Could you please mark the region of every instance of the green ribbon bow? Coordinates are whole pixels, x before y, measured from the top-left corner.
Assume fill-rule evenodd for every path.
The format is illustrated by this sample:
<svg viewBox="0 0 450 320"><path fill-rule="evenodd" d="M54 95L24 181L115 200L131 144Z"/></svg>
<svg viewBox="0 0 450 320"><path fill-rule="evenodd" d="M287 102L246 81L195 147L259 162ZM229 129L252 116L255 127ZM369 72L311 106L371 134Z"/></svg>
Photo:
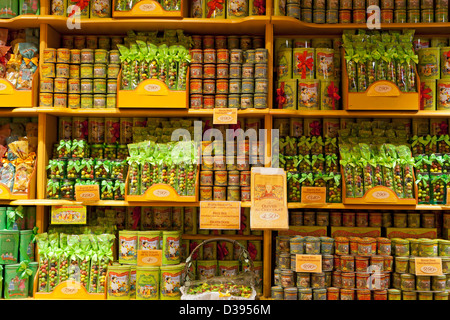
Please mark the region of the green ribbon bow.
<svg viewBox="0 0 450 320"><path fill-rule="evenodd" d="M425 136L427 137L420 137L419 140L420 143L425 146L429 144L427 143L430 143L431 139L431 136L429 135Z"/></svg>
<svg viewBox="0 0 450 320"><path fill-rule="evenodd" d="M29 266L29 260L24 260L19 263L19 267L16 269L16 273L21 275L19 277L20 279L24 279L29 277L33 274L33 270L27 267Z"/></svg>
<svg viewBox="0 0 450 320"><path fill-rule="evenodd" d="M101 185L101 189L103 193L105 190L110 191L114 190L113 189L113 181L109 180L103 180Z"/></svg>
<svg viewBox="0 0 450 320"><path fill-rule="evenodd" d="M296 155L298 156L294 156L294 167L297 168L302 161L303 161L304 157L303 155Z"/></svg>
<svg viewBox="0 0 450 320"><path fill-rule="evenodd" d="M310 185L314 185L314 177L312 172L308 173L302 173L302 180L303 178L302 182L306 180L307 180L312 184Z"/></svg>
<svg viewBox="0 0 450 320"><path fill-rule="evenodd" d="M23 218L23 207L21 206L17 206L19 207L16 207L12 210L7 210L7 229L10 229L14 223L15 223L18 218Z"/></svg>
<svg viewBox="0 0 450 320"><path fill-rule="evenodd" d="M411 144L412 148L414 146L419 142L420 139L421 138L416 135L412 137L412 141Z"/></svg>
<svg viewBox="0 0 450 320"><path fill-rule="evenodd" d="M325 141L325 145L329 145L330 144L335 147L337 148L337 138L333 138L327 137Z"/></svg>
<svg viewBox="0 0 450 320"><path fill-rule="evenodd" d="M321 161L324 162L325 160L324 156L323 155L323 154L314 154L312 155L311 166L315 166L314 165L317 161Z"/></svg>
<svg viewBox="0 0 450 320"><path fill-rule="evenodd" d="M430 181L430 176L428 175L423 175L419 173L416 178L415 183L418 184L422 181L424 181L428 183L429 179Z"/></svg>
<svg viewBox="0 0 450 320"><path fill-rule="evenodd" d="M431 176L431 183L435 183L440 180L444 182L445 182L445 175L439 174L437 175L435 175Z"/></svg>
<svg viewBox="0 0 450 320"><path fill-rule="evenodd" d="M291 180L292 179L294 183L298 183L299 181L300 174L297 172L298 173L287 172L287 181Z"/></svg>
<svg viewBox="0 0 450 320"><path fill-rule="evenodd" d="M324 176L324 179L325 181L334 180L334 182L336 186L339 186L341 182L341 174L332 172L328 173L330 174Z"/></svg>
<svg viewBox="0 0 450 320"><path fill-rule="evenodd" d="M311 144L310 143L311 139L310 138L305 136L301 136L299 140L298 138L298 146L302 146L306 144L309 150L311 148Z"/></svg>

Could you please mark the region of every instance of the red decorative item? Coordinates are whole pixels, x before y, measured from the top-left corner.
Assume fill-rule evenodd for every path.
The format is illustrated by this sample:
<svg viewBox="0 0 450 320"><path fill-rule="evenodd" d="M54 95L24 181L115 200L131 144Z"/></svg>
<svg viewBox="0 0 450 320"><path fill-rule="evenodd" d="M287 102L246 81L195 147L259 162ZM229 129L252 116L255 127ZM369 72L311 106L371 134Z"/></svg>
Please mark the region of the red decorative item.
<svg viewBox="0 0 450 320"><path fill-rule="evenodd" d="M258 15L265 15L266 7L266 5L265 0L254 0L254 2L253 4L255 8L258 8Z"/></svg>
<svg viewBox="0 0 450 320"><path fill-rule="evenodd" d="M118 123L114 123L112 124L113 132L113 142L115 142L119 140L120 136L120 124Z"/></svg>
<svg viewBox="0 0 450 320"><path fill-rule="evenodd" d="M286 97L284 89L285 83L283 82L281 82L281 85L279 89L277 89L277 95L276 99L278 107L278 109L282 109L284 104L285 104L287 100Z"/></svg>
<svg viewBox="0 0 450 320"><path fill-rule="evenodd" d="M87 138L89 133L88 126L88 121L86 120L82 122L82 128L81 130L84 138Z"/></svg>
<svg viewBox="0 0 450 320"><path fill-rule="evenodd" d="M297 65L297 68L301 70L302 74L301 78L304 79L306 78L306 69L312 70L313 68L313 62L314 62L313 58L307 58L307 51L304 51L302 55L298 54L297 55L299 62Z"/></svg>
<svg viewBox="0 0 450 320"><path fill-rule="evenodd" d="M133 225L133 230L137 230L138 225L140 221L141 213L140 207L135 207L133 210L132 217L134 222Z"/></svg>
<svg viewBox="0 0 450 320"><path fill-rule="evenodd" d="M218 243L217 252L219 260L224 260L224 259L229 253L228 248L227 250L226 245L223 241L222 243Z"/></svg>
<svg viewBox="0 0 450 320"><path fill-rule="evenodd" d="M193 252L194 250L198 245L198 243L194 241L195 242L191 242L189 245L190 252ZM197 251L192 255L192 259L195 260L198 258L198 251Z"/></svg>
<svg viewBox="0 0 450 320"><path fill-rule="evenodd" d="M424 100L427 99L431 99L432 97L432 96L428 94L433 91L429 88L425 88L425 83L423 82L421 83L420 94L420 110L424 110Z"/></svg>
<svg viewBox="0 0 450 320"><path fill-rule="evenodd" d="M311 135L316 136L320 136L321 134L322 125L317 121L313 121L315 122L310 123L311 133Z"/></svg>
<svg viewBox="0 0 450 320"><path fill-rule="evenodd" d="M214 12L216 8L220 10L221 10L224 8L223 5L225 1L226 0L212 0L214 1L210 1L207 5L209 9L207 16L209 19Z"/></svg>
<svg viewBox="0 0 450 320"><path fill-rule="evenodd" d="M328 95L331 97L332 101L332 109L335 110L335 101L339 100L341 98L338 94L338 88L334 85L334 81L331 81L331 83L327 90Z"/></svg>
<svg viewBox="0 0 450 320"><path fill-rule="evenodd" d="M255 260L255 259L257 255L257 250L254 244L252 243L248 243L248 245L247 249L249 253L251 259L254 260Z"/></svg>
<svg viewBox="0 0 450 320"><path fill-rule="evenodd" d="M439 134L442 135L447 135L448 133L448 125L446 121L442 121L439 125L440 130Z"/></svg>
<svg viewBox="0 0 450 320"><path fill-rule="evenodd" d="M80 10L81 11L86 8L89 4L90 0L76 0L76 5ZM76 11L74 8L68 17L72 17L76 12Z"/></svg>

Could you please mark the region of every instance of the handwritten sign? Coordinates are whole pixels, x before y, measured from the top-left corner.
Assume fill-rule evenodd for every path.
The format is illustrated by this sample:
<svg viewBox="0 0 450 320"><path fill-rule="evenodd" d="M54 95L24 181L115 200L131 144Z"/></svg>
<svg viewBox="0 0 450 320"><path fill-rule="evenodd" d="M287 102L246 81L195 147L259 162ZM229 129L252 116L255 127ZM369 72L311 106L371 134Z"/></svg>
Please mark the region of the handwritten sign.
<svg viewBox="0 0 450 320"><path fill-rule="evenodd" d="M162 250L138 250L137 265L140 266L162 266Z"/></svg>
<svg viewBox="0 0 450 320"><path fill-rule="evenodd" d="M207 229L230 230L240 230L241 206L240 201L200 201L200 229Z"/></svg>
<svg viewBox="0 0 450 320"><path fill-rule="evenodd" d="M100 196L99 185L79 185L75 186L75 195L76 201L96 201L100 200Z"/></svg>
<svg viewBox="0 0 450 320"><path fill-rule="evenodd" d="M442 275L442 259L440 258L422 258L416 257L415 260L415 265L416 275L421 276L435 276Z"/></svg>
<svg viewBox="0 0 450 320"><path fill-rule="evenodd" d="M69 206L52 206L51 213L51 224L86 224L86 206L80 205L71 205Z"/></svg>
<svg viewBox="0 0 450 320"><path fill-rule="evenodd" d="M301 194L301 202L307 204L325 204L326 202L326 188L324 187L302 187Z"/></svg>
<svg viewBox="0 0 450 320"><path fill-rule="evenodd" d="M296 272L321 273L322 271L322 255L309 255L297 254L296 257Z"/></svg>
<svg viewBox="0 0 450 320"><path fill-rule="evenodd" d="M215 108L213 111L213 124L237 124L237 117L238 119L237 112L237 108Z"/></svg>

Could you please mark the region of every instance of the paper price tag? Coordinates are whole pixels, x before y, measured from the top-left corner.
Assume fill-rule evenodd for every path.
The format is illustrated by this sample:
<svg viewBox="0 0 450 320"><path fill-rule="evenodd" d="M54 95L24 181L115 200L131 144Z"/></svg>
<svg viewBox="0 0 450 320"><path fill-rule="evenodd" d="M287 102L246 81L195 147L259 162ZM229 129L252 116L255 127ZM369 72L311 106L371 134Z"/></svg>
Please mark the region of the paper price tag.
<svg viewBox="0 0 450 320"><path fill-rule="evenodd" d="M138 250L137 265L140 266L162 266L162 250Z"/></svg>
<svg viewBox="0 0 450 320"><path fill-rule="evenodd" d="M415 260L415 265L416 275L425 276L435 276L442 275L442 259L440 258L422 258L416 257Z"/></svg>
<svg viewBox="0 0 450 320"><path fill-rule="evenodd" d="M238 113L237 112L237 108L215 108L213 111L213 124L237 124Z"/></svg>
<svg viewBox="0 0 450 320"><path fill-rule="evenodd" d="M297 254L296 257L296 272L321 273L322 271L322 255L309 255Z"/></svg>
<svg viewBox="0 0 450 320"><path fill-rule="evenodd" d="M51 224L86 224L86 206L80 205L74 205L72 206L52 206L51 213Z"/></svg>
<svg viewBox="0 0 450 320"><path fill-rule="evenodd" d="M302 187L301 194L301 202L307 204L325 204L326 202L326 188L324 187Z"/></svg>
<svg viewBox="0 0 450 320"><path fill-rule="evenodd" d="M99 185L79 185L75 186L75 195L76 201L99 201L100 199L100 194Z"/></svg>
<svg viewBox="0 0 450 320"><path fill-rule="evenodd" d="M200 229L208 229L231 230L240 230L241 206L240 201L200 201Z"/></svg>

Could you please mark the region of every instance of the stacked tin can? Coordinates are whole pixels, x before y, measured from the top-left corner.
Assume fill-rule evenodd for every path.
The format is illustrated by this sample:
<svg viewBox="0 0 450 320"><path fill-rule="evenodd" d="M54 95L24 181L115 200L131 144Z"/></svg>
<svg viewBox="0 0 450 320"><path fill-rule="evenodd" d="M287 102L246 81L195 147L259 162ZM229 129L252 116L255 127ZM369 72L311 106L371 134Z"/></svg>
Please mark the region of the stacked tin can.
<svg viewBox="0 0 450 320"><path fill-rule="evenodd" d="M196 18L225 19L237 19L251 16L266 15L266 1L242 0L224 0L220 1L210 0L192 0L190 7L190 17Z"/></svg>
<svg viewBox="0 0 450 320"><path fill-rule="evenodd" d="M349 0L290 0L286 1L278 0L274 0L274 15L289 16L305 22L322 24L349 23L363 24L373 21L378 14L380 23L421 23L448 22L448 0L357 0L353 1ZM375 6L372 10L371 6Z"/></svg>
<svg viewBox="0 0 450 320"><path fill-rule="evenodd" d="M275 108L281 109L304 110L332 110L340 108L340 91L339 87L340 77L340 56L341 39L337 38L315 38L311 39L302 37L294 38L283 38L275 38L275 61L277 77L276 87L277 91Z"/></svg>
<svg viewBox="0 0 450 320"><path fill-rule="evenodd" d="M389 300L448 300L448 291L450 287L450 241L438 239L428 239L424 238L416 239L408 239L392 238L392 246L395 262L395 271L392 278L392 287L394 288L389 290ZM433 258L440 257L442 262L442 275L429 276L425 275L416 275L416 258Z"/></svg>
<svg viewBox="0 0 450 320"><path fill-rule="evenodd" d="M446 110L450 109L450 101L448 97L450 90L450 49L448 37L429 37L419 36L414 38L414 47L419 57L418 72L421 82L422 89L421 102L421 109L426 110Z"/></svg>
<svg viewBox="0 0 450 320"><path fill-rule="evenodd" d="M192 36L194 44L191 50L190 81L190 108L198 109L227 108L233 108L246 109L250 108L263 109L268 107L267 97L268 91L268 52L265 48L264 37L238 36Z"/></svg>
<svg viewBox="0 0 450 320"><path fill-rule="evenodd" d="M202 147L202 162L200 174L200 201L241 201L246 202L251 200L250 183L252 166L263 166L263 152L260 151L260 142L252 143L248 141L237 142L229 144L221 140L212 141L204 141ZM246 119L248 124L247 129L259 123L260 119ZM230 151L231 147L235 151Z"/></svg>
<svg viewBox="0 0 450 320"><path fill-rule="evenodd" d="M117 79L120 69L119 50L109 50L115 48L119 40L117 38L89 36L63 36L63 48L56 49L48 48L44 50L44 60L41 67L40 102L40 107L67 107L75 109L80 108L116 108Z"/></svg>

